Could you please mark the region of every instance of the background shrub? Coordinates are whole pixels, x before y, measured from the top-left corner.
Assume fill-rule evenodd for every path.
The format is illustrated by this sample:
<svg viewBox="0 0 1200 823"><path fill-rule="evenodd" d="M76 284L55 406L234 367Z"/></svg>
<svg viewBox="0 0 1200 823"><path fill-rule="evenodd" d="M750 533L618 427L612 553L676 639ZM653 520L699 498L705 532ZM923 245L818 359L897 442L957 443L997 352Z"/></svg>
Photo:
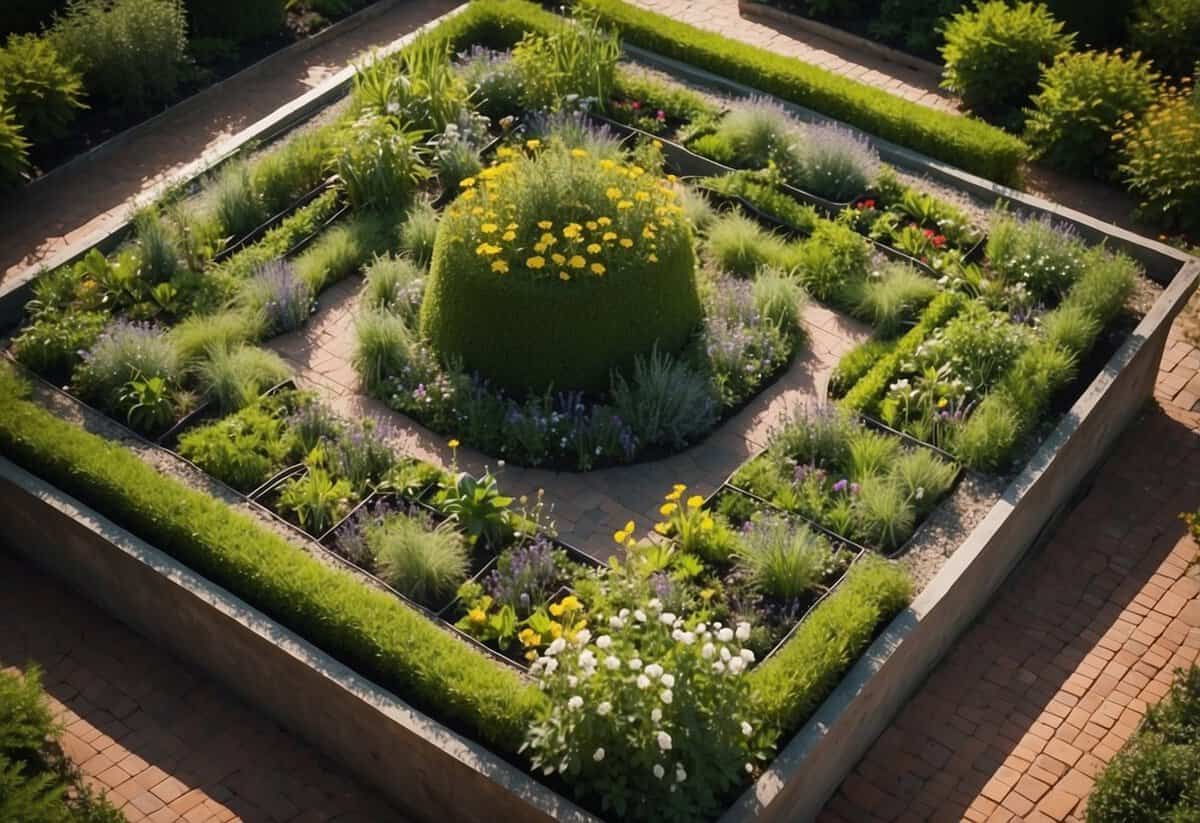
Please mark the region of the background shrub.
<svg viewBox="0 0 1200 823"><path fill-rule="evenodd" d="M56 21L51 35L59 52L77 60L88 93L114 103L129 113L142 113L152 106L170 100L178 91L186 61L187 29L186 14L179 0L72 0L63 16Z"/></svg>
<svg viewBox="0 0 1200 823"><path fill-rule="evenodd" d="M1200 231L1200 100L1190 88L1165 89L1140 121L1131 121L1124 130L1114 136L1120 147L1120 177L1131 192L1139 198L1139 214L1168 228L1186 231Z"/></svg>
<svg viewBox="0 0 1200 823"><path fill-rule="evenodd" d="M961 97L965 106L988 118L1011 122L1036 88L1040 72L1058 55L1071 47L1073 35L1063 33L1063 25L1043 5L1026 2L1011 6L1001 0L991 0L951 18L945 29L945 44L941 50L945 65L942 86Z"/></svg>
<svg viewBox="0 0 1200 823"><path fill-rule="evenodd" d="M33 35L15 35L9 37L0 53L0 95L12 109L27 138L36 144L65 135L78 110L85 107L82 101L83 87L79 74L56 48L52 39Z"/></svg>
<svg viewBox="0 0 1200 823"><path fill-rule="evenodd" d="M14 186L22 182L29 167L28 157L29 143L25 138L13 111L0 94L0 186Z"/></svg>
<svg viewBox="0 0 1200 823"><path fill-rule="evenodd" d="M267 38L282 31L286 20L286 10L290 3L286 0L238 0L236 10L231 8L228 0L185 0L192 37L219 38L241 43Z"/></svg>
<svg viewBox="0 0 1200 823"><path fill-rule="evenodd" d="M1130 44L1153 59L1156 68L1176 77L1192 76L1200 56L1200 0L1140 0L1135 7L1134 19L1130 28Z"/></svg>
<svg viewBox="0 0 1200 823"><path fill-rule="evenodd" d="M1033 97L1026 122L1026 138L1037 154L1056 167L1072 173L1110 176L1115 168L1112 136L1126 120L1141 117L1154 100L1159 74L1137 53L1126 56L1117 51L1061 54L1042 76L1039 93Z"/></svg>

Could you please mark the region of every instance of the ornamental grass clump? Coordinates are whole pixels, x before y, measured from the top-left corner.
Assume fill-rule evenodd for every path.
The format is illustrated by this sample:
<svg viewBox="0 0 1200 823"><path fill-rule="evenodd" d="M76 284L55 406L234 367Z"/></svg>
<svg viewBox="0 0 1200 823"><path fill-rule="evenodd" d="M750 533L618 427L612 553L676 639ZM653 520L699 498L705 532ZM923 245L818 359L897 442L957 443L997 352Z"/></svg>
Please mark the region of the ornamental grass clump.
<svg viewBox="0 0 1200 823"><path fill-rule="evenodd" d="M462 180L461 193L441 218L421 318L421 332L441 358L454 358L499 386L520 395L532 391L580 389L602 391L608 387L611 371L630 369L638 355L647 355L656 347L666 355L679 352L700 323L701 309L695 279L691 229L682 217L674 183L632 163L594 157L585 149L532 137L519 147L500 147L495 162L476 178Z"/></svg>
<svg viewBox="0 0 1200 823"><path fill-rule="evenodd" d="M786 257L787 244L780 238L768 232L757 222L737 211L731 211L721 216L708 227L705 240L707 256L718 268L740 277L750 277L761 267L775 264Z"/></svg>
<svg viewBox="0 0 1200 823"><path fill-rule="evenodd" d="M750 715L750 683L744 674L755 656L745 645L752 633L749 622L730 626L710 624L666 611L657 597L613 614L588 615L595 632L585 628L554 640L530 667L547 699L528 731L522 750L528 752L535 769L545 775L561 775L581 800L626 821L692 821L716 815L731 790L756 772L758 760L766 757L771 742L758 728L759 719Z"/></svg>
<svg viewBox="0 0 1200 823"><path fill-rule="evenodd" d="M250 404L266 390L279 384L290 376L290 367L274 352L255 346L242 344L235 348L215 347L209 350L204 358L194 368L199 390L205 399L212 401L221 414L229 414Z"/></svg>
<svg viewBox="0 0 1200 823"><path fill-rule="evenodd" d="M910 265L902 262L888 262L873 271L854 292L850 299L852 313L857 317L871 324L881 336L886 338L898 335L906 325L914 323L918 315L939 293L939 284Z"/></svg>
<svg viewBox="0 0 1200 823"><path fill-rule="evenodd" d="M871 182L878 175L881 165L878 153L866 138L842 126L821 124L805 126L802 141L796 151L799 163L784 169L790 183L805 191L833 201L846 201L866 192Z"/></svg>
<svg viewBox="0 0 1200 823"><path fill-rule="evenodd" d="M797 600L811 593L827 572L832 562L832 549L827 538L807 525L794 522L779 516L764 516L752 520L741 531L735 553L736 563L745 573L752 587L766 596L782 601Z"/></svg>
<svg viewBox="0 0 1200 823"><path fill-rule="evenodd" d="M428 268L431 261L438 228L439 214L427 200L421 200L413 205L400 225L398 234L399 248L402 254L424 268Z"/></svg>
<svg viewBox="0 0 1200 823"><path fill-rule="evenodd" d="M368 308L384 310L398 315L410 323L415 323L424 294L426 272L409 258L390 256L377 256L366 267L364 271L366 282L363 295Z"/></svg>
<svg viewBox="0 0 1200 823"><path fill-rule="evenodd" d="M619 372L615 375L612 386L612 404L618 416L628 424L641 444L660 444L680 448L711 428L718 416L718 408L706 378L686 363L654 348L648 355L637 357L628 378Z"/></svg>
<svg viewBox="0 0 1200 823"><path fill-rule="evenodd" d="M463 536L446 523L435 528L428 517L395 514L365 528L365 540L372 550L380 577L397 591L426 606L435 607L442 605L451 598L458 587L466 578L469 568L468 550Z"/></svg>
<svg viewBox="0 0 1200 823"><path fill-rule="evenodd" d="M282 259L276 259L261 266L252 278L242 284L234 302L242 317L256 317L262 320L260 331L264 337L274 337L300 328L315 309L314 293L308 282L298 277L291 263Z"/></svg>

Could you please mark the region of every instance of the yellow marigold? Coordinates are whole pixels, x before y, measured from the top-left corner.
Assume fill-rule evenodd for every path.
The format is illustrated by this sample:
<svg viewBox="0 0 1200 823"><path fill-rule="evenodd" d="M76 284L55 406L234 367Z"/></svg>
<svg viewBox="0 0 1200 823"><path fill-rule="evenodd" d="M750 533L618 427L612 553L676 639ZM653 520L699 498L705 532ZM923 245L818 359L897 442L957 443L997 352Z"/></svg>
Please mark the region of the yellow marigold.
<svg viewBox="0 0 1200 823"><path fill-rule="evenodd" d="M698 495L693 495L688 498L687 505L689 509L698 509L703 505L704 499Z"/></svg>
<svg viewBox="0 0 1200 823"><path fill-rule="evenodd" d="M460 181L459 186L465 189L473 187L476 183L476 179L473 177L467 177Z"/></svg>
<svg viewBox="0 0 1200 823"><path fill-rule="evenodd" d="M556 242L556 238L553 234L549 232L544 232L540 238L540 242L545 244L550 245Z"/></svg>
<svg viewBox="0 0 1200 823"><path fill-rule="evenodd" d="M513 241L516 237L516 233L511 230L507 230L502 235L502 240L509 242Z"/></svg>
<svg viewBox="0 0 1200 823"><path fill-rule="evenodd" d="M665 522L659 522L654 525L655 531L661 535L668 536L671 528L670 524Z"/></svg>
<svg viewBox="0 0 1200 823"><path fill-rule="evenodd" d="M568 261L568 265L572 268L580 269L585 267L587 263L586 259L580 255L573 255Z"/></svg>
<svg viewBox="0 0 1200 823"><path fill-rule="evenodd" d="M563 265L566 261L566 257L561 254L556 252L551 255L551 259L555 264L559 265Z"/></svg>
<svg viewBox="0 0 1200 823"><path fill-rule="evenodd" d="M462 193L461 198L465 201L473 200L475 196L475 189L468 189Z"/></svg>
<svg viewBox="0 0 1200 823"><path fill-rule="evenodd" d="M480 225L480 229L483 233L488 234L494 233L498 230L498 226L494 223L487 222Z"/></svg>
<svg viewBox="0 0 1200 823"><path fill-rule="evenodd" d="M599 275L603 275L606 271L606 267L601 263L597 262L593 262L590 267L590 269L594 274Z"/></svg>
<svg viewBox="0 0 1200 823"><path fill-rule="evenodd" d="M633 201L623 199L618 201L617 206L618 210L625 210L633 207Z"/></svg>
<svg viewBox="0 0 1200 823"><path fill-rule="evenodd" d="M605 231L602 236L602 240L609 242L616 239L618 235L614 232L610 231Z"/></svg>
<svg viewBox="0 0 1200 823"><path fill-rule="evenodd" d="M560 601L565 610L576 611L582 608L583 605L574 594L569 594Z"/></svg>
<svg viewBox="0 0 1200 823"><path fill-rule="evenodd" d="M561 624L556 621L551 621L549 626L551 637L555 639L559 638L563 632L563 628ZM553 605L551 609L553 612Z"/></svg>
<svg viewBox="0 0 1200 823"><path fill-rule="evenodd" d="M640 167L635 165L630 168L630 172L633 177L638 177L644 174L645 170Z"/></svg>
<svg viewBox="0 0 1200 823"><path fill-rule="evenodd" d="M541 635L527 627L518 633L518 638L524 647L528 647L540 645L541 641Z"/></svg>
<svg viewBox="0 0 1200 823"><path fill-rule="evenodd" d="M511 222L505 226L506 231L507 230L514 230L518 228L518 225L515 223L511 223Z"/></svg>
<svg viewBox="0 0 1200 823"><path fill-rule="evenodd" d="M585 222L586 228L590 231L596 231L598 227L598 222L594 220L590 220Z"/></svg>
<svg viewBox="0 0 1200 823"><path fill-rule="evenodd" d="M713 529L715 524L713 519L711 516L705 515L701 522L701 527L702 531L709 531Z"/></svg>
<svg viewBox="0 0 1200 823"><path fill-rule="evenodd" d="M659 260L658 256L654 253L649 253L647 257L648 262L657 263Z"/></svg>
<svg viewBox="0 0 1200 823"><path fill-rule="evenodd" d="M600 244L593 242L586 247L586 251L590 254L596 254L600 252L602 248Z"/></svg>
<svg viewBox="0 0 1200 823"><path fill-rule="evenodd" d="M559 617L564 613L565 609L561 603L552 603L549 607L549 611L552 616ZM553 627L552 632L553 634Z"/></svg>
<svg viewBox="0 0 1200 823"><path fill-rule="evenodd" d="M497 157L502 158L512 157L514 153L512 149L506 146L501 146L496 149L496 153Z"/></svg>
<svg viewBox="0 0 1200 823"><path fill-rule="evenodd" d="M611 225L612 221L609 217L605 216L601 216L596 221L599 226L607 226Z"/></svg>
<svg viewBox="0 0 1200 823"><path fill-rule="evenodd" d="M542 220L537 223L538 228L545 230L550 230L553 226L553 222L548 220Z"/></svg>
<svg viewBox="0 0 1200 823"><path fill-rule="evenodd" d="M459 439L450 439L447 445L452 449L456 449L461 445Z"/></svg>
<svg viewBox="0 0 1200 823"><path fill-rule="evenodd" d="M618 243L624 248L629 248L633 246L633 240L629 238L621 238Z"/></svg>
<svg viewBox="0 0 1200 823"><path fill-rule="evenodd" d="M530 139L526 141L526 147L531 150L535 150L541 146L541 140L534 138L536 139Z"/></svg>
<svg viewBox="0 0 1200 823"><path fill-rule="evenodd" d="M534 244L534 250L539 254L543 254L548 249L545 243L538 243Z"/></svg>
<svg viewBox="0 0 1200 823"><path fill-rule="evenodd" d="M525 652L524 657L525 660L531 662L536 661L539 656L538 652L534 649L530 649Z"/></svg>
<svg viewBox="0 0 1200 823"><path fill-rule="evenodd" d="M630 519L623 528L614 532L613 537L614 542L624 545L626 541L631 538L635 529L635 522Z"/></svg>
<svg viewBox="0 0 1200 823"><path fill-rule="evenodd" d="M562 233L565 238L573 239L579 236L582 228L579 224L571 223L562 229Z"/></svg>
<svg viewBox="0 0 1200 823"><path fill-rule="evenodd" d="M615 162L610 159L605 158L599 161L599 165L602 169L609 170L615 167Z"/></svg>
<svg viewBox="0 0 1200 823"><path fill-rule="evenodd" d="M477 607L471 609L468 613L468 617L471 623L482 624L486 619L486 613L481 609Z"/></svg>
<svg viewBox="0 0 1200 823"><path fill-rule="evenodd" d="M650 226L644 226L642 233L642 237L646 239L655 239L655 234L653 230Z"/></svg>
<svg viewBox="0 0 1200 823"><path fill-rule="evenodd" d="M565 271L560 271L559 276L560 280L567 281L571 279L570 275Z"/></svg>
<svg viewBox="0 0 1200 823"><path fill-rule="evenodd" d="M503 260L497 260L492 262L491 266L491 270L496 273L502 273L500 274L508 273L509 269L509 264Z"/></svg>
<svg viewBox="0 0 1200 823"><path fill-rule="evenodd" d="M659 512L664 516L670 516L679 508L676 502L668 502L660 506Z"/></svg>
<svg viewBox="0 0 1200 823"><path fill-rule="evenodd" d="M622 194L621 190L615 187L608 187L606 190L606 195L609 199L613 200L617 200L621 198Z"/></svg>
<svg viewBox="0 0 1200 823"><path fill-rule="evenodd" d="M573 157L580 158L587 157L589 153L585 150L580 148L573 148L570 153Z"/></svg>
<svg viewBox="0 0 1200 823"><path fill-rule="evenodd" d="M527 259L526 266L532 269L540 269L544 267L545 263L545 259L540 256L534 256Z"/></svg>
<svg viewBox="0 0 1200 823"><path fill-rule="evenodd" d="M488 243L482 243L476 250L477 255L483 255L492 256L502 251L502 247Z"/></svg>
<svg viewBox="0 0 1200 823"><path fill-rule="evenodd" d="M484 213L484 209L480 206L476 206L471 209L471 214L474 216L479 216ZM468 195L473 195L474 189L465 193Z"/></svg>
<svg viewBox="0 0 1200 823"><path fill-rule="evenodd" d="M645 191L637 191L634 195L635 199L642 202L650 201L650 194Z"/></svg>

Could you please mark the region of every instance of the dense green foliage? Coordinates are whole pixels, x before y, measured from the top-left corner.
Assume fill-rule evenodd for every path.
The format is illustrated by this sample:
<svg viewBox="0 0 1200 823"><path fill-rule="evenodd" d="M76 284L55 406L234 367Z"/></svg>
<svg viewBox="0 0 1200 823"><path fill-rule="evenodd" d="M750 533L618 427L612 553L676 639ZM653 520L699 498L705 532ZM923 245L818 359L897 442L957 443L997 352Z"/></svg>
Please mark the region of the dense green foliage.
<svg viewBox="0 0 1200 823"><path fill-rule="evenodd" d="M1125 184L1138 199L1140 216L1159 222L1168 228L1192 232L1200 230L1200 98L1190 86L1181 88L1167 87L1149 108L1143 121L1132 121L1113 138L1119 143L1121 156L1120 175Z"/></svg>
<svg viewBox="0 0 1200 823"><path fill-rule="evenodd" d="M1135 15L1130 31L1131 46L1140 50L1153 60L1156 68L1176 77L1193 76L1197 62L1200 62L1200 0L1140 0L1135 7Z"/></svg>
<svg viewBox="0 0 1200 823"><path fill-rule="evenodd" d="M27 138L35 144L65 135L79 108L83 108L83 87L79 74L56 48L52 40L32 35L10 37L0 50L0 96L12 109Z"/></svg>

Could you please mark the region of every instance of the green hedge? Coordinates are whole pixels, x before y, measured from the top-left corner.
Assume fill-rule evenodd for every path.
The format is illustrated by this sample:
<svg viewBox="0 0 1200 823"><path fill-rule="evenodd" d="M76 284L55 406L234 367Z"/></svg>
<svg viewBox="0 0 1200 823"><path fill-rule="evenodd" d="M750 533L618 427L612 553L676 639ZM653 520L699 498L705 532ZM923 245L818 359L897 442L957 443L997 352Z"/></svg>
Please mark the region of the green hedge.
<svg viewBox="0 0 1200 823"><path fill-rule="evenodd" d="M456 639L389 594L366 587L351 575L331 568L225 503L161 474L125 448L68 424L28 401L16 399L20 393L10 367L0 368L0 452L250 603L352 667L449 722L506 751L515 751L541 695L512 671Z"/></svg>
<svg viewBox="0 0 1200 823"><path fill-rule="evenodd" d="M752 672L752 698L756 715L780 733L788 733L800 727L837 685L843 675L863 653L874 638L879 627L907 606L912 594L911 581L899 566L872 555L854 567L832 596L809 615L784 647Z"/></svg>
<svg viewBox="0 0 1200 823"><path fill-rule="evenodd" d="M967 301L959 294L954 292L944 292L932 301L922 314L917 324L899 340L886 356L876 362L875 366L851 388L841 402L846 408L863 413L871 413L884 395L903 361L913 356L917 349L932 332L943 325L963 308Z"/></svg>
<svg viewBox="0 0 1200 823"><path fill-rule="evenodd" d="M579 0L579 5L596 14L602 22L617 29L626 42L702 68L837 119L892 142L903 145L989 179L1010 184L1018 182L1020 165L1029 153L1023 141L981 121L915 104L882 90L834 74L821 68L682 23L660 14L635 8L619 0Z"/></svg>

